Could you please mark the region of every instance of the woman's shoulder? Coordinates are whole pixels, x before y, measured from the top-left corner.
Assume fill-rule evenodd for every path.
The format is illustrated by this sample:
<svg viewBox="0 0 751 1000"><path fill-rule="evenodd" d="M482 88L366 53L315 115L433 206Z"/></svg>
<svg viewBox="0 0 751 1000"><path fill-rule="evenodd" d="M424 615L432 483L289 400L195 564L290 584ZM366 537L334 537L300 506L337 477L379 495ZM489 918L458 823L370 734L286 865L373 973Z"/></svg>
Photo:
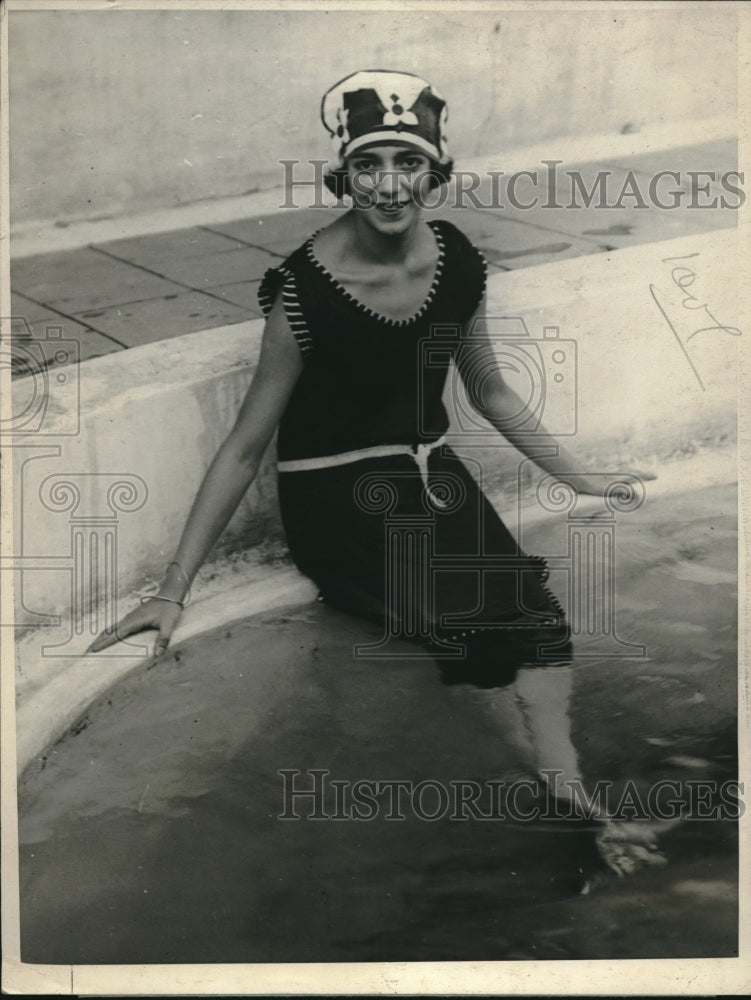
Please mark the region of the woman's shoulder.
<svg viewBox="0 0 751 1000"><path fill-rule="evenodd" d="M289 300L296 299L304 290L306 300L315 299L322 285L322 269L318 263L313 249L314 241L317 245L319 237L324 236L337 225L336 219L316 228L280 263L268 268L262 278L258 291L258 297L263 313L267 316L281 290Z"/></svg>
<svg viewBox="0 0 751 1000"><path fill-rule="evenodd" d="M441 245L442 253L446 266L459 275L476 275L484 278L487 270L487 262L484 256L461 229L450 220L430 220L429 223Z"/></svg>
<svg viewBox="0 0 751 1000"><path fill-rule="evenodd" d="M280 292L285 286L295 283L295 276L302 261L303 244L280 263L267 268L259 284L257 295L264 316L268 317L275 302Z"/></svg>
<svg viewBox="0 0 751 1000"><path fill-rule="evenodd" d="M487 263L485 257L458 226L447 220L431 220L430 224L440 244L442 268L441 288L461 314L462 321L474 314L484 298L487 280Z"/></svg>
<svg viewBox="0 0 751 1000"><path fill-rule="evenodd" d="M464 252L471 251L475 254L482 256L480 252L458 225L453 222L446 219L432 219L427 221L431 227L443 240L445 245L460 252Z"/></svg>
<svg viewBox="0 0 751 1000"><path fill-rule="evenodd" d="M328 253L330 247L337 249L341 240L338 235L340 228L340 219L333 219L314 229L302 241L283 261L267 270L263 281L276 283L281 279L288 279L301 278L307 273L316 273L315 261L318 250L322 246Z"/></svg>

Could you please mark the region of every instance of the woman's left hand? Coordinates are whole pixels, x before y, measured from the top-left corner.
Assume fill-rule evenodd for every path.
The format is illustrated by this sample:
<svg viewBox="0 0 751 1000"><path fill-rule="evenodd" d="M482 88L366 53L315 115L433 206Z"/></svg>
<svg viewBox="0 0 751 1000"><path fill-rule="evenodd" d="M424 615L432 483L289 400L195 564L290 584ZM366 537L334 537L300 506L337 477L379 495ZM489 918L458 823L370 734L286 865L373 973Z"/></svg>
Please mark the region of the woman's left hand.
<svg viewBox="0 0 751 1000"><path fill-rule="evenodd" d="M626 472L601 475L594 478L586 474L574 474L561 476L561 480L569 484L580 494L604 497L613 488L613 484L619 481L627 482L632 481L654 481L657 477L655 473L637 470L630 470Z"/></svg>

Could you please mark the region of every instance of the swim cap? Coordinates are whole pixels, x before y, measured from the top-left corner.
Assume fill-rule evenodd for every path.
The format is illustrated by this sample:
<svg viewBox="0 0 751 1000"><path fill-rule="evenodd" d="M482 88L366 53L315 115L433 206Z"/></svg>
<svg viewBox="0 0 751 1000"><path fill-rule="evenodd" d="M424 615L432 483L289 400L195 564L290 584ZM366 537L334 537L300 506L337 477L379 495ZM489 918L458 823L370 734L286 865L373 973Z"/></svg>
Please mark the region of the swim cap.
<svg viewBox="0 0 751 1000"><path fill-rule="evenodd" d="M447 104L428 82L413 74L384 70L359 71L346 77L327 91L322 100L321 111L322 121L331 136L340 167L346 158L358 149L376 142L405 144L425 154L442 166L451 163L446 146L445 125L447 118Z"/></svg>

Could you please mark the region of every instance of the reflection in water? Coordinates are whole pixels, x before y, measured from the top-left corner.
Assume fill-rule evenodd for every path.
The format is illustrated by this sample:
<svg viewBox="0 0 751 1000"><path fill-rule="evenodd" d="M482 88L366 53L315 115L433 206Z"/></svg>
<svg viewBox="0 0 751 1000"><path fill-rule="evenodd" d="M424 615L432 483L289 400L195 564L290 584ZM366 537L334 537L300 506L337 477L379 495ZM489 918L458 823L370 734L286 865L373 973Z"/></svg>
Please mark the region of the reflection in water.
<svg viewBox="0 0 751 1000"><path fill-rule="evenodd" d="M170 653L162 663L119 682L72 731L25 772L20 789L23 960L46 963L372 961L729 956L736 952L737 831L731 821L684 821L668 830L659 842L670 863L621 879L609 874L597 852L592 821L563 819L422 819L409 809L403 818L279 821L284 805L280 769L326 769L329 780L528 782L543 761L573 774L579 765L586 782L610 781L618 796L631 784L643 796L660 780L721 782L736 775L736 667L734 611L735 493L727 486L650 502L621 526L618 573L619 635L648 646L647 660L587 660L557 674L539 698L543 673L526 672L514 689L491 692L441 685L439 672L424 661L364 661L351 658L353 645L371 638L366 627L320 605L234 623ZM579 761L564 752L567 702ZM555 532L539 535L538 551L555 553L560 542ZM536 728L539 760L531 759L528 726ZM331 789L326 811L336 814L336 796Z"/></svg>

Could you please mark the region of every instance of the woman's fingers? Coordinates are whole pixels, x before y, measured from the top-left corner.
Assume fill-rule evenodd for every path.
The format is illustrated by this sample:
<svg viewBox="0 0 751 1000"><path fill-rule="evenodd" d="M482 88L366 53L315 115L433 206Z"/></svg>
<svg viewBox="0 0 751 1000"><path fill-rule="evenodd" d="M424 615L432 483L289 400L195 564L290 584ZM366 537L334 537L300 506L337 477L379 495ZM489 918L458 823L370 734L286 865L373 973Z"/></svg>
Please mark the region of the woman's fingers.
<svg viewBox="0 0 751 1000"><path fill-rule="evenodd" d="M181 606L166 601L159 610L158 633L154 650L154 656L159 657L165 652L169 644L170 639L181 613ZM153 604L158 604L162 602L154 601Z"/></svg>
<svg viewBox="0 0 751 1000"><path fill-rule="evenodd" d="M146 628L153 628L154 626L148 622L140 623L134 623L129 620L131 616L125 616L127 617L110 628L103 631L86 650L86 654L98 652L124 639L130 635Z"/></svg>
<svg viewBox="0 0 751 1000"><path fill-rule="evenodd" d="M653 481L658 477L653 472L640 470L632 470L621 473L608 474L606 479L603 473L593 477L585 473L573 473L562 475L561 479L574 487L578 493L602 497L606 495L611 485L611 479L617 476L624 480Z"/></svg>
<svg viewBox="0 0 751 1000"><path fill-rule="evenodd" d="M163 622L160 626L154 649L154 656L158 657L164 654L169 644L170 638L176 622L176 617L175 620L170 622Z"/></svg>
<svg viewBox="0 0 751 1000"><path fill-rule="evenodd" d="M142 620L143 616L138 614L140 609L136 609L120 621L101 633L88 648L87 652L97 652L112 645L124 639L128 636L145 628L152 627L147 620Z"/></svg>
<svg viewBox="0 0 751 1000"><path fill-rule="evenodd" d="M122 633L118 632L118 628L116 624L112 628L104 630L90 645L87 649L85 655L92 653L98 652L119 641L124 637Z"/></svg>
<svg viewBox="0 0 751 1000"><path fill-rule="evenodd" d="M170 603L153 600L136 609L115 625L101 633L88 648L86 653L96 653L136 633L150 629L158 629L158 634L155 646L155 655L161 655L167 648L170 638L180 614L180 606Z"/></svg>

